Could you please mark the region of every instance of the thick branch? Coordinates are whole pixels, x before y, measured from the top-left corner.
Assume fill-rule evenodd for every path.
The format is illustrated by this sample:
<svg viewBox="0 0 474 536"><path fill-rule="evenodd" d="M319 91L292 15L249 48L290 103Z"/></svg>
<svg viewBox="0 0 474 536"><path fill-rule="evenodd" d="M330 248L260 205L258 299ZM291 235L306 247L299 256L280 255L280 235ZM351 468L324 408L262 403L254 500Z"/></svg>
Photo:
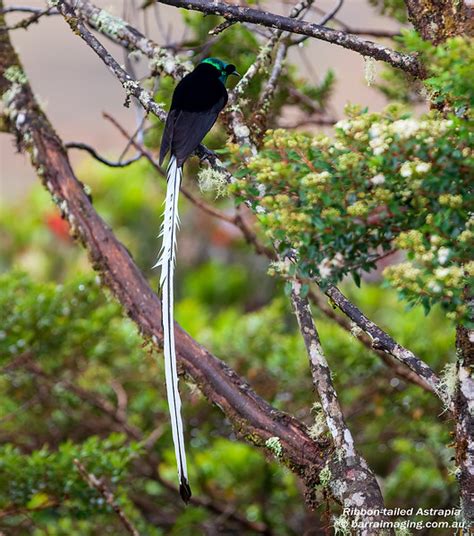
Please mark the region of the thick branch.
<svg viewBox="0 0 474 536"><path fill-rule="evenodd" d="M362 39L354 35L332 29L302 20L298 20L253 8L205 0L159 0L161 3L174 6L235 19L241 22L248 22L323 40L387 63L412 75L417 78L423 78L424 74L422 66L414 56L399 53L385 46Z"/></svg>

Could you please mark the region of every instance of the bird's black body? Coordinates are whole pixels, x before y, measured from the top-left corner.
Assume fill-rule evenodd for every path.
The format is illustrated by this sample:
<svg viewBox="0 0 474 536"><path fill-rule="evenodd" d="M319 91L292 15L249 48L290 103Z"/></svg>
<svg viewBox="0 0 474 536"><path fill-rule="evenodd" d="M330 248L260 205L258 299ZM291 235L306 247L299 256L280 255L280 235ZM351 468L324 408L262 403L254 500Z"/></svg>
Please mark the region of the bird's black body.
<svg viewBox="0 0 474 536"><path fill-rule="evenodd" d="M179 491L186 504L192 496L188 480L184 435L184 428L181 417L181 402L179 393L174 330L174 290L173 286L177 229L179 224L178 207L179 192L182 179L182 167L185 161L195 150L212 127L228 99L225 83L229 75L236 74L235 67L216 58L207 58L179 82L175 89L165 127L160 150L160 165L169 151L170 161L167 172L167 187L164 216L161 230L162 246L159 258L155 266L161 266L160 286L161 290L163 341L163 347L168 404L170 409L171 425L180 484Z"/></svg>
<svg viewBox="0 0 474 536"><path fill-rule="evenodd" d="M220 112L227 103L228 95L222 77L222 73L210 63L200 63L195 70L184 77L178 84L175 89L169 114L166 123L160 150L160 163L163 161L168 151L176 157L178 166L182 165L187 158L191 155L214 124ZM232 74L236 71L234 65L226 65L227 74Z"/></svg>

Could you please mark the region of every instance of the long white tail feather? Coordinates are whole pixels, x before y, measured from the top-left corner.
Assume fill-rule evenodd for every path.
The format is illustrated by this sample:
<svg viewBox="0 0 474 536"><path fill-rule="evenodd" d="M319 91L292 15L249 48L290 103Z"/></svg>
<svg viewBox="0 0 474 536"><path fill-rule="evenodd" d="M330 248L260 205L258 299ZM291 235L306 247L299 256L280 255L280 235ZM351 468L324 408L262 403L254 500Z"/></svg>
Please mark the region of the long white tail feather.
<svg viewBox="0 0 474 536"><path fill-rule="evenodd" d="M187 470L183 426L181 416L181 402L178 387L178 381L175 346L174 321L174 277L176 242L176 237L179 227L178 200L182 175L182 167L178 166L176 158L172 155L167 172L167 187L163 220L159 236L163 239L158 260L154 267L161 266L160 286L162 293L162 317L164 344L165 375L168 401L171 419L172 432L180 484L180 491L183 498L187 503L191 493L189 488Z"/></svg>

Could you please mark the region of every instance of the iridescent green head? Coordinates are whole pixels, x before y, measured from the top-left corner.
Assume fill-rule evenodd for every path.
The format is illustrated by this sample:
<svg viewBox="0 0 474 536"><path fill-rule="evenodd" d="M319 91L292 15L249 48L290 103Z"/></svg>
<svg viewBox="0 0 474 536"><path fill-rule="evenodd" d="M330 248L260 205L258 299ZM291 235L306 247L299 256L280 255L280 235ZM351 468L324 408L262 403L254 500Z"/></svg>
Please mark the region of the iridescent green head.
<svg viewBox="0 0 474 536"><path fill-rule="evenodd" d="M236 69L235 65L227 63L217 58L210 57L205 59L200 62L202 63L206 63L211 65L217 69L220 74L219 78L222 83L225 84L227 80L228 76L233 75L240 76Z"/></svg>

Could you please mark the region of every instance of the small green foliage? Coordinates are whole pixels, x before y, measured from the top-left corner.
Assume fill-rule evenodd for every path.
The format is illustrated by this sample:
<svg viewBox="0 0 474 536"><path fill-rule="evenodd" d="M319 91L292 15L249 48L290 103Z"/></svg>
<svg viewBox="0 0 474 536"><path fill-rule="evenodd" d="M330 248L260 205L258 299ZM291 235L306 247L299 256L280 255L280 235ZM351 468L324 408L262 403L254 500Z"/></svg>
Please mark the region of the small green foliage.
<svg viewBox="0 0 474 536"><path fill-rule="evenodd" d="M283 451L280 440L278 437L272 437L268 439L267 439L265 443L265 445L278 459L282 456Z"/></svg>
<svg viewBox="0 0 474 536"><path fill-rule="evenodd" d="M374 5L381 14L389 16L394 18L400 22L407 22L407 13L406 6L404 0L369 0L370 4Z"/></svg>
<svg viewBox="0 0 474 536"><path fill-rule="evenodd" d="M474 102L474 38L465 36L459 36L451 38L436 46L424 40L414 31L405 30L402 34L401 42L405 51L419 54L428 71L428 77L423 81L430 94L430 100L436 104L445 108L449 107L456 115L472 117Z"/></svg>
<svg viewBox="0 0 474 536"><path fill-rule="evenodd" d="M3 74L4 78L13 83L16 83L21 85L27 83L27 77L25 73L16 65L11 65L13 66L8 67Z"/></svg>
<svg viewBox="0 0 474 536"><path fill-rule="evenodd" d="M332 478L332 474L330 469L328 465L327 465L320 471L319 476L319 480L320 484L323 488L327 488L328 487L330 483Z"/></svg>
<svg viewBox="0 0 474 536"><path fill-rule="evenodd" d="M101 512L105 512L108 508L103 498L85 482L79 474L73 462L77 459L92 473L99 478L106 477L115 488L126 478L129 465L140 451L138 444L126 443L124 436L116 433L105 439L90 436L84 443L73 443L69 441L62 444L56 452L44 447L29 454L23 454L19 449L7 444L0 447L0 468L2 476L0 480L0 503L2 508L31 511L55 507L66 500L74 515L81 517Z"/></svg>
<svg viewBox="0 0 474 536"><path fill-rule="evenodd" d="M334 536L350 536L352 533L351 528L351 524L350 519L346 516L342 515L335 518L333 522Z"/></svg>

